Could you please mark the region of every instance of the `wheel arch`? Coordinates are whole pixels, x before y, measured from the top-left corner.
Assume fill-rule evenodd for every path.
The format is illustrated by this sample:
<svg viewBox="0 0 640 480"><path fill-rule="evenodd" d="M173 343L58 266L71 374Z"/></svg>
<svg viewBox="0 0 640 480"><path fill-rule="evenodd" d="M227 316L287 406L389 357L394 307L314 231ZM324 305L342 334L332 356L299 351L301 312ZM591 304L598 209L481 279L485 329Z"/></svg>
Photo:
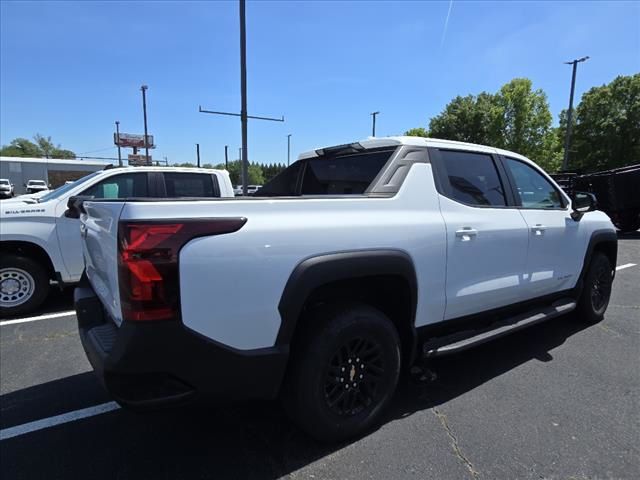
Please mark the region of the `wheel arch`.
<svg viewBox="0 0 640 480"><path fill-rule="evenodd" d="M403 357L403 363L412 362L416 351L417 340L415 321L418 293L417 279L413 262L410 256L402 250L388 249L376 249L339 252L310 257L299 263L292 272L286 284L278 306L282 322L276 341L276 345L290 345L299 331L306 310L324 302L347 300L359 300L378 308L390 318L396 327L401 338Z"/></svg>
<svg viewBox="0 0 640 480"><path fill-rule="evenodd" d="M594 254L597 252L602 252L607 256L615 272L615 268L617 260L618 242L618 238L616 232L611 230L604 229L602 230L597 230L592 233L587 246L582 267L577 286L577 293L579 297L582 290L585 276Z"/></svg>
<svg viewBox="0 0 640 480"><path fill-rule="evenodd" d="M56 278L56 271L52 260L49 255L43 247L33 242L18 240L8 240L0 242L0 251L4 254L25 256L25 257L34 259L44 267L50 279L55 280Z"/></svg>

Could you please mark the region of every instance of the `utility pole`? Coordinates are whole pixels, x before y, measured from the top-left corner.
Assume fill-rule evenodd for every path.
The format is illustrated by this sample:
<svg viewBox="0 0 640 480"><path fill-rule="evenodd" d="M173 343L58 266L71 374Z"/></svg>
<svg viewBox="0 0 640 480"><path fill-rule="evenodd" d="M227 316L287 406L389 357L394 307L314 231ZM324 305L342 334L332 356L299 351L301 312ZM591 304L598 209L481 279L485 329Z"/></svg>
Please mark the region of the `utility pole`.
<svg viewBox="0 0 640 480"><path fill-rule="evenodd" d="M246 0L240 0L239 5L240 27L240 52L241 74L241 113L242 147L242 163L243 185L243 196L247 195L248 162L247 141L247 106L246 51L246 21L245 10Z"/></svg>
<svg viewBox="0 0 640 480"><path fill-rule="evenodd" d="M115 121L116 129L116 140L118 152L118 158L119 166L122 167L123 165L121 155L120 139L119 134L119 126L120 122L119 121Z"/></svg>
<svg viewBox="0 0 640 480"><path fill-rule="evenodd" d="M196 144L197 163L197 167L200 168L200 150L199 143Z"/></svg>
<svg viewBox="0 0 640 480"><path fill-rule="evenodd" d="M225 145L225 168L228 172L228 145Z"/></svg>
<svg viewBox="0 0 640 480"><path fill-rule="evenodd" d="M572 77L570 93L569 106L567 114L567 125L565 139L563 163L562 170L568 170L569 156L570 142L572 130L572 125L573 103L575 85L577 68L577 64L585 61L589 59L589 55L569 62L564 62L565 64L572 65Z"/></svg>
<svg viewBox="0 0 640 480"><path fill-rule="evenodd" d="M287 137L287 166L291 165L290 164L290 139L292 135L293 134L288 134Z"/></svg>
<svg viewBox="0 0 640 480"><path fill-rule="evenodd" d="M254 119L284 122L284 115L279 119L276 118L262 117L248 115L247 107L246 50L246 27L245 0L239 0L240 34L240 53L241 87L241 108L240 113L225 112L204 110L199 106L199 112L204 113L233 116L239 116L241 120L242 140L241 158L242 166L243 195L247 195L248 169L247 132L247 119Z"/></svg>
<svg viewBox="0 0 640 480"><path fill-rule="evenodd" d="M146 91L149 87L143 84L141 87L143 103L144 128L144 138L145 154L146 158L145 159L145 163L149 161L148 137L147 124L146 98Z"/></svg>
<svg viewBox="0 0 640 480"><path fill-rule="evenodd" d="M376 135L376 116L381 112L377 111L376 112L372 112L370 115L372 116L372 136L375 137Z"/></svg>

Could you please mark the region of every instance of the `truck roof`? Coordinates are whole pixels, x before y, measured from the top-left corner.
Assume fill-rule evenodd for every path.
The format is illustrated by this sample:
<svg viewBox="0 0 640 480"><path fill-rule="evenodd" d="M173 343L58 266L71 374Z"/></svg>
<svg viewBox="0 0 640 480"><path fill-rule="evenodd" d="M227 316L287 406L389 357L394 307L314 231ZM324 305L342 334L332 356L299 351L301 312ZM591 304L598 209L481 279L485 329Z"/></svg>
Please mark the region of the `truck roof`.
<svg viewBox="0 0 640 480"><path fill-rule="evenodd" d="M451 148L491 153L498 153L520 159L525 160L529 160L522 156L513 152L489 146L457 141L447 140L427 137L405 136L390 136L388 137L370 137L366 139L355 142L365 148L377 148L404 145L447 148ZM319 152L323 148L319 148L300 154L298 159L312 158L319 156ZM327 149L332 147L323 147Z"/></svg>
<svg viewBox="0 0 640 480"><path fill-rule="evenodd" d="M176 172L201 173L229 173L225 170L193 167L180 167L158 166L124 166L122 167L116 166L103 170L105 171L116 172L161 172L165 171Z"/></svg>

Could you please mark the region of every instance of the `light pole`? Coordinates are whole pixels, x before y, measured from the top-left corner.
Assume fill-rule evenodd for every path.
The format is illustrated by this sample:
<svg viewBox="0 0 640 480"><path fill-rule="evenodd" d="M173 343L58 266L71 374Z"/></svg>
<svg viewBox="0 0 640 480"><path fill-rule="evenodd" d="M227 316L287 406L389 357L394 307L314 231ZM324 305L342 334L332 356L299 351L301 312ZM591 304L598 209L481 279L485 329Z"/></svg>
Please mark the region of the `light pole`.
<svg viewBox="0 0 640 480"><path fill-rule="evenodd" d="M119 121L115 121L116 129L116 140L118 152L118 158L119 166L121 167L123 166L122 162L121 153L120 143L119 132L119 126L120 122Z"/></svg>
<svg viewBox="0 0 640 480"><path fill-rule="evenodd" d="M199 143L196 143L196 147L197 163L197 167L200 168L200 148Z"/></svg>
<svg viewBox="0 0 640 480"><path fill-rule="evenodd" d="M567 125L565 139L563 163L562 169L566 171L568 167L569 155L570 141L572 128L573 101L577 68L577 64L589 60L590 56L586 56L569 62L564 62L565 64L572 65L572 77L570 93L569 106L567 114Z"/></svg>
<svg viewBox="0 0 640 480"><path fill-rule="evenodd" d="M290 164L290 139L292 135L293 134L288 134L287 137L287 166L291 165Z"/></svg>
<svg viewBox="0 0 640 480"><path fill-rule="evenodd" d="M228 172L229 169L228 164L228 145L225 145L225 168Z"/></svg>
<svg viewBox="0 0 640 480"><path fill-rule="evenodd" d="M376 112L372 112L370 115L372 116L372 136L375 137L376 135L375 131L376 129L376 116L381 112L377 111Z"/></svg>
<svg viewBox="0 0 640 480"><path fill-rule="evenodd" d="M143 103L144 128L144 135L145 157L146 155L145 161L145 165L149 160L148 137L147 126L147 122L146 99L146 91L149 87L143 84L141 87Z"/></svg>

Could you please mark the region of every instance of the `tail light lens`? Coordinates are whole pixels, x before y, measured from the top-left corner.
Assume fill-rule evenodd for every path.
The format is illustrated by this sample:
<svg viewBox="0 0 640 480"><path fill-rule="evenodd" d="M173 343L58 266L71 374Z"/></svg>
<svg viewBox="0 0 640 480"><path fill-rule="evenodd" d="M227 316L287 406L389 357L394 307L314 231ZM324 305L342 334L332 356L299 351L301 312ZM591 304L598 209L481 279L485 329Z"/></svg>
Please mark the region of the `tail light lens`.
<svg viewBox="0 0 640 480"><path fill-rule="evenodd" d="M118 231L119 247L118 265L120 298L122 308L123 320L131 321L180 320L179 291L179 275L178 260L180 249L193 238L230 233L239 230L246 222L246 218L224 218L222 219L189 220L170 222L126 221L120 222Z"/></svg>

